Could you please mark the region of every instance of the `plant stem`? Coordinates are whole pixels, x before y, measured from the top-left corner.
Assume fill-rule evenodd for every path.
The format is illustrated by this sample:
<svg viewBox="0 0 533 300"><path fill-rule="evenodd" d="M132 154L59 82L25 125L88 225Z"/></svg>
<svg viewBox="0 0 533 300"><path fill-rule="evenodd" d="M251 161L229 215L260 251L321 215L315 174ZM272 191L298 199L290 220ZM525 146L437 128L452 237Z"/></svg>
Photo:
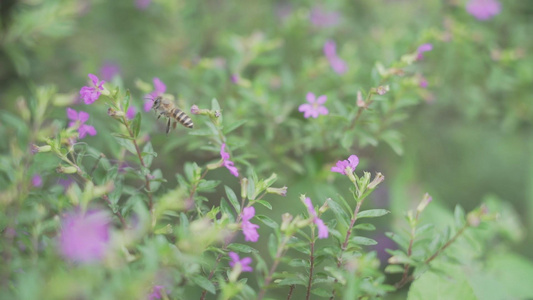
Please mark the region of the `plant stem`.
<svg viewBox="0 0 533 300"><path fill-rule="evenodd" d="M295 286L293 283L291 286L290 284L289 294L288 292L287 300L290 300L292 296L293 291L294 291Z"/></svg>
<svg viewBox="0 0 533 300"><path fill-rule="evenodd" d="M468 227L468 224L466 223L451 239L434 253L430 258L426 259L425 264L429 264L432 261L439 255L455 241Z"/></svg>
<svg viewBox="0 0 533 300"><path fill-rule="evenodd" d="M263 299L264 296L266 292L266 288L270 283L272 279L272 276L277 267L280 262L283 255L285 251L285 246L288 241L290 237L291 236L285 236L281 243L278 247L276 255L273 263L265 280L257 299L259 300Z"/></svg>
<svg viewBox="0 0 533 300"><path fill-rule="evenodd" d="M341 247L341 251L338 257L337 264L337 268L340 268L342 264L342 256L346 250L348 245L349 239L351 235L355 221L356 223L358 213L364 200L365 199L360 199L362 200L358 201L355 209L354 212L350 225L346 234L345 240ZM336 292L335 288L332 291L332 296L328 299L333 300L335 297ZM334 283L335 285L338 281L339 280L335 279Z"/></svg>
<svg viewBox="0 0 533 300"><path fill-rule="evenodd" d="M308 284L307 289L306 300L309 300L310 298L310 292L312 284L313 273L314 269L314 248L315 244L314 239L314 231L313 229L312 235L312 239L310 245L310 267Z"/></svg>

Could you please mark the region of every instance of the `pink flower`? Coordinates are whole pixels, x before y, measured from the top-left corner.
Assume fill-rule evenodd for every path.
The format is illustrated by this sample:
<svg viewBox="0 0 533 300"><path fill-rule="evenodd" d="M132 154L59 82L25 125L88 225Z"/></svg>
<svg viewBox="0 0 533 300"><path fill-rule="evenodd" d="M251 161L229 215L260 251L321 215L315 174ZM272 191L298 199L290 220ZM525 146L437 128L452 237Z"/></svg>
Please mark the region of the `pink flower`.
<svg viewBox="0 0 533 300"><path fill-rule="evenodd" d="M239 83L240 79L240 78L239 74L233 74L232 73L231 78L232 83L236 84Z"/></svg>
<svg viewBox="0 0 533 300"><path fill-rule="evenodd" d="M322 239L328 237L328 228L320 218L318 218L316 211L313 206L310 198L307 196L304 200L304 204L305 204L307 208L309 213L313 218L313 222L317 225L318 231L318 238Z"/></svg>
<svg viewBox="0 0 533 300"><path fill-rule="evenodd" d="M324 53L330 64L330 65L334 71L338 74L344 74L347 70L347 66L345 62L341 58L337 56L336 49L336 43L332 40L327 40L323 48Z"/></svg>
<svg viewBox="0 0 533 300"><path fill-rule="evenodd" d="M309 92L306 96L306 98L309 103L306 103L299 106L299 110L300 112L304 112L304 118L308 118L310 117L317 118L320 114L325 115L329 113L328 109L326 107L322 106L327 100L327 96L323 95L319 96L318 100L313 93Z"/></svg>
<svg viewBox="0 0 533 300"><path fill-rule="evenodd" d="M134 118L136 114L136 108L134 106L130 106L127 111L126 113L126 117L130 120L134 119Z"/></svg>
<svg viewBox="0 0 533 300"><path fill-rule="evenodd" d="M162 296L161 291L165 291L164 286L158 285L157 285L153 287L153 289L152 293L148 296L148 300L162 299Z"/></svg>
<svg viewBox="0 0 533 300"><path fill-rule="evenodd" d="M340 21L340 13L333 11L326 11L321 5L317 5L312 8L310 15L310 19L311 23L315 26L324 28L331 27L338 25Z"/></svg>
<svg viewBox="0 0 533 300"><path fill-rule="evenodd" d="M487 20L493 17L501 12L501 4L496 0L470 0L466 5L467 12L479 20Z"/></svg>
<svg viewBox="0 0 533 300"><path fill-rule="evenodd" d="M69 127L76 127L78 128L79 138L82 139L88 134L92 136L96 135L97 133L96 129L92 126L85 124L85 123L89 118L89 114L85 112L81 111L79 113L74 110L75 109L67 108L67 117L71 120L69 123Z"/></svg>
<svg viewBox="0 0 533 300"><path fill-rule="evenodd" d="M102 78L106 81L111 81L116 74L117 76L120 72L120 67L116 64L108 62L107 62L103 64L103 65L100 69L100 74Z"/></svg>
<svg viewBox="0 0 533 300"><path fill-rule="evenodd" d="M43 182L42 183L42 178L39 174L35 174L35 176L34 174L32 178L31 182L32 180L32 185L35 187L41 187Z"/></svg>
<svg viewBox="0 0 533 300"><path fill-rule="evenodd" d="M428 84L427 79L424 77L420 76L419 81L419 86L423 88L427 88Z"/></svg>
<svg viewBox="0 0 533 300"><path fill-rule="evenodd" d="M135 4L138 9L143 10L147 9L151 2L151 0L135 0Z"/></svg>
<svg viewBox="0 0 533 300"><path fill-rule="evenodd" d="M197 105L193 105L190 110L191 114L199 114L199 107Z"/></svg>
<svg viewBox="0 0 533 300"><path fill-rule="evenodd" d="M92 74L88 74L88 76L91 80L92 85L90 86L83 86L80 90L80 95L83 100L84 100L85 104L91 104L98 99L101 94L101 90L102 92L104 90L103 85L106 81L99 81L98 77L96 75Z"/></svg>
<svg viewBox="0 0 533 300"><path fill-rule="evenodd" d="M245 208L244 208L241 216L242 218L242 223L241 225L243 233L245 237L245 241L257 242L259 237L257 230L258 227L259 229L259 225L251 223L249 220L253 218L255 215L255 211L254 207L247 207Z"/></svg>
<svg viewBox="0 0 533 300"><path fill-rule="evenodd" d="M426 52L430 51L433 49L433 45L431 43L427 43L419 46L417 50L417 60L421 60L424 58L423 53Z"/></svg>
<svg viewBox="0 0 533 300"><path fill-rule="evenodd" d="M229 265L234 269L236 265L240 265L241 267L242 272L252 272L253 268L249 265L252 261L253 260L249 257L245 257L241 259L240 259L238 254L234 252L229 252L228 254L232 260L232 261L229 262Z"/></svg>
<svg viewBox="0 0 533 300"><path fill-rule="evenodd" d="M340 173L344 175L347 175L345 171L349 167L352 171L353 172L360 161L356 155L352 155L350 156L349 156L348 160L338 161L335 166L331 168L331 171Z"/></svg>
<svg viewBox="0 0 533 300"><path fill-rule="evenodd" d="M230 173L236 177L240 176L239 175L238 170L234 165L234 162L229 160L230 156L229 153L225 152L225 149L226 145L224 142L221 147L220 153L221 157L223 160L223 164L230 172Z"/></svg>
<svg viewBox="0 0 533 300"><path fill-rule="evenodd" d="M110 222L111 221L107 212L94 210L84 213L80 211L69 213L62 221L62 229L60 235L60 250L63 256L73 261L87 263L98 261L103 259L109 249Z"/></svg>
<svg viewBox="0 0 533 300"><path fill-rule="evenodd" d="M147 95L147 99L144 104L144 110L146 111L150 111L153 105L153 102L155 98L165 93L166 89L166 85L158 78L154 78L153 80L154 86L154 91L153 91Z"/></svg>

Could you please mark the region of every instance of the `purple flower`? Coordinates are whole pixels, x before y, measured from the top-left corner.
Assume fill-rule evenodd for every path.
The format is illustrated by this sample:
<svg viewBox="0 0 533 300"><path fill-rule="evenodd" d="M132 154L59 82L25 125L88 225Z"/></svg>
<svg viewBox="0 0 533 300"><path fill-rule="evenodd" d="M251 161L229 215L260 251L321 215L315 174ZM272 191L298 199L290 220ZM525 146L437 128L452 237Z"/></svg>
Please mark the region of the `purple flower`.
<svg viewBox="0 0 533 300"><path fill-rule="evenodd" d="M110 224L111 220L106 212L93 210L85 213L78 211L69 214L62 220L62 229L60 235L60 250L63 256L72 261L87 263L98 261L103 259L109 249Z"/></svg>
<svg viewBox="0 0 533 300"><path fill-rule="evenodd" d="M419 86L423 88L427 88L428 84L427 79L425 77L421 76L420 75L419 82Z"/></svg>
<svg viewBox="0 0 533 300"><path fill-rule="evenodd" d="M423 53L426 52L430 51L433 49L433 45L431 43L427 43L419 46L417 50L417 60L421 60L424 58Z"/></svg>
<svg viewBox="0 0 533 300"><path fill-rule="evenodd" d="M135 117L136 113L136 108L134 106L130 106L127 111L126 113L126 117L130 120L131 120Z"/></svg>
<svg viewBox="0 0 533 300"><path fill-rule="evenodd" d="M152 293L148 296L148 300L162 299L162 296L161 291L165 291L164 286L158 285L157 285L153 287L153 289Z"/></svg>
<svg viewBox="0 0 533 300"><path fill-rule="evenodd" d="M64 179L62 179L60 178L57 183L63 187L65 192L74 182L74 180L70 178Z"/></svg>
<svg viewBox="0 0 533 300"><path fill-rule="evenodd" d="M85 112L81 111L79 113L74 110L75 109L67 108L67 117L71 120L69 123L69 127L76 127L78 128L79 138L82 139L88 134L92 136L96 135L97 131L94 127L86 124L85 123L89 118L89 114Z"/></svg>
<svg viewBox="0 0 533 300"><path fill-rule="evenodd" d="M199 114L199 107L197 105L193 105L190 110L191 114Z"/></svg>
<svg viewBox="0 0 533 300"><path fill-rule="evenodd" d="M328 237L328 228L320 218L318 218L317 214L313 206L310 198L306 197L304 201L304 203L307 207L309 213L313 218L313 222L317 225L318 231L318 238L322 239Z"/></svg>
<svg viewBox="0 0 533 300"><path fill-rule="evenodd" d="M154 91L153 91L147 95L147 99L144 104L144 110L146 111L150 111L153 105L153 102L155 98L165 93L166 89L166 85L158 78L154 78L153 80L154 86Z"/></svg>
<svg viewBox="0 0 533 300"><path fill-rule="evenodd" d="M229 160L230 156L229 153L225 152L225 149L226 145L224 142L221 147L220 153L221 157L223 160L223 164L230 172L230 173L236 177L240 176L239 175L238 170L234 165L234 162Z"/></svg>
<svg viewBox="0 0 533 300"><path fill-rule="evenodd" d="M135 0L135 4L138 9L143 10L147 9L151 2L151 0Z"/></svg>
<svg viewBox="0 0 533 300"><path fill-rule="evenodd" d="M42 181L42 177L38 174L34 174L31 181L33 186L36 187L41 187L43 183Z"/></svg>
<svg viewBox="0 0 533 300"><path fill-rule="evenodd" d="M331 168L331 171L340 173L344 175L348 175L345 172L348 166L353 172L360 161L356 155L353 155L349 156L348 160L338 161L335 166Z"/></svg>
<svg viewBox="0 0 533 300"><path fill-rule="evenodd" d="M249 220L255 216L255 211L254 207L247 207L245 208L244 208L241 216L242 218L242 223L241 225L243 233L245 237L245 241L257 242L259 237L257 230L258 227L259 229L259 225L251 223Z"/></svg>
<svg viewBox="0 0 533 300"><path fill-rule="evenodd" d="M322 105L327 101L327 96L322 95L317 98L313 93L309 92L306 96L306 98L309 103L306 103L299 106L299 111L304 113L304 118L308 118L310 117L317 118L320 114L325 115L329 113L328 109Z"/></svg>
<svg viewBox="0 0 533 300"><path fill-rule="evenodd" d="M239 83L240 79L240 78L239 74L233 74L232 73L231 78L232 83L236 84Z"/></svg>
<svg viewBox="0 0 533 300"><path fill-rule="evenodd" d="M479 20L487 20L500 13L501 11L501 4L496 0L470 0L466 5L467 12Z"/></svg>
<svg viewBox="0 0 533 300"><path fill-rule="evenodd" d="M100 69L100 74L105 81L111 81L114 77L120 73L120 68L117 64L108 62L106 62Z"/></svg>
<svg viewBox="0 0 533 300"><path fill-rule="evenodd" d="M234 269L236 265L240 265L241 267L242 272L252 272L253 268L249 265L252 261L253 260L249 257L245 257L241 259L240 259L238 254L234 252L229 252L228 254L232 260L232 261L229 262L229 265Z"/></svg>
<svg viewBox="0 0 533 300"><path fill-rule="evenodd" d="M90 86L83 86L80 90L80 94L82 99L84 100L85 104L91 104L98 99L101 94L101 90L102 92L104 90L103 85L106 81L99 81L98 77L96 75L92 74L88 74L88 76L91 80L92 85Z"/></svg>
<svg viewBox="0 0 533 300"><path fill-rule="evenodd" d="M333 11L326 11L321 5L317 5L312 8L310 15L310 19L311 23L315 26L324 28L336 26L340 21L340 13Z"/></svg>
<svg viewBox="0 0 533 300"><path fill-rule="evenodd" d="M324 53L330 64L332 68L336 73L341 74L345 73L347 70L347 66L345 62L341 58L337 56L336 49L336 43L332 40L327 40L324 45L323 49Z"/></svg>

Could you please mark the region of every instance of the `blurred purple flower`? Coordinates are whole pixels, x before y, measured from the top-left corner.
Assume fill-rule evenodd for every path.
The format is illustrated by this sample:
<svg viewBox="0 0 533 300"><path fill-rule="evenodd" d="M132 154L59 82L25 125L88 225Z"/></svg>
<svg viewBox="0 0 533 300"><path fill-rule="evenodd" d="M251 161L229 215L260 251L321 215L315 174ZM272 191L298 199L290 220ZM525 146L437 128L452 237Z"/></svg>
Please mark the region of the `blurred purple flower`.
<svg viewBox="0 0 533 300"><path fill-rule="evenodd" d="M335 166L331 168L331 171L334 172L340 173L344 175L348 175L344 172L348 166L353 172L357 166L359 162L358 156L354 155L350 155L352 156L349 156L348 160L338 161Z"/></svg>
<svg viewBox="0 0 533 300"><path fill-rule="evenodd" d="M345 62L339 57L338 56L336 52L336 43L332 40L327 40L324 45L323 50L324 53L330 64L332 68L336 73L341 74L345 73L347 70L347 66Z"/></svg>
<svg viewBox="0 0 533 300"><path fill-rule="evenodd" d="M63 187L65 191L74 183L74 180L70 178L64 179L62 179L60 178L57 183Z"/></svg>
<svg viewBox="0 0 533 300"><path fill-rule="evenodd" d="M197 105L193 105L190 110L191 114L199 114L199 107Z"/></svg>
<svg viewBox="0 0 533 300"><path fill-rule="evenodd" d="M501 12L501 5L499 1L495 0L470 0L466 5L467 12L479 20L487 20L497 15Z"/></svg>
<svg viewBox="0 0 533 300"><path fill-rule="evenodd" d="M259 229L259 225L251 223L249 220L253 218L255 215L255 211L254 207L247 207L245 208L244 208L241 216L242 218L242 225L241 223L243 233L245 237L245 241L257 242L259 237L257 230L258 227Z"/></svg>
<svg viewBox="0 0 533 300"><path fill-rule="evenodd" d="M236 177L240 176L239 175L238 170L234 165L234 162L229 160L231 158L230 157L229 153L225 152L225 149L226 145L224 142L221 146L220 153L221 157L223 160L223 164L230 172L230 173Z"/></svg>
<svg viewBox="0 0 533 300"><path fill-rule="evenodd" d="M126 113L126 117L130 120L131 120L135 117L137 110L135 107L136 106L130 106L127 111Z"/></svg>
<svg viewBox="0 0 533 300"><path fill-rule="evenodd" d="M419 46L417 50L417 60L421 60L424 58L423 53L426 52L430 51L433 49L433 45L431 43L427 43Z"/></svg>
<svg viewBox="0 0 533 300"><path fill-rule="evenodd" d="M80 95L83 100L84 100L85 104L91 104L98 99L101 94L102 93L100 92L104 90L103 85L106 81L99 81L98 77L96 75L92 74L88 74L88 76L91 80L92 85L90 86L83 86L80 90Z"/></svg>
<svg viewBox="0 0 533 300"><path fill-rule="evenodd" d="M228 254L232 260L232 261L229 262L229 264L233 269L236 265L240 265L241 267L242 272L252 272L253 268L249 265L252 261L253 260L249 257L245 257L241 259L240 259L238 254L234 252L229 252Z"/></svg>
<svg viewBox="0 0 533 300"><path fill-rule="evenodd" d="M337 56L336 49L336 43L332 40L327 40L324 45L323 49L324 55L325 53L326 58L335 57Z"/></svg>
<svg viewBox="0 0 533 300"><path fill-rule="evenodd" d="M318 231L318 238L322 239L328 237L328 228L320 218L318 218L317 214L313 206L310 198L306 197L304 201L304 203L306 206L310 215L313 217L313 222L317 225Z"/></svg>
<svg viewBox="0 0 533 300"><path fill-rule="evenodd" d="M315 26L324 28L331 27L338 25L340 21L340 14L335 11L326 11L321 5L317 5L312 8L310 15L310 19L311 23Z"/></svg>
<svg viewBox="0 0 533 300"><path fill-rule="evenodd" d="M156 77L157 78L153 78L154 87L154 91L153 91L147 95L147 99L144 104L144 110L146 111L150 111L153 105L153 102L155 98L163 94L166 90L166 86L160 79Z"/></svg>
<svg viewBox="0 0 533 300"><path fill-rule="evenodd" d="M420 75L419 82L419 86L423 88L427 88L428 84L427 79L425 77L421 76Z"/></svg>
<svg viewBox="0 0 533 300"><path fill-rule="evenodd" d="M43 183L42 181L42 177L38 174L34 174L31 181L33 186L36 187L41 187Z"/></svg>
<svg viewBox="0 0 533 300"><path fill-rule="evenodd" d="M158 285L157 285L153 287L153 289L152 293L148 296L148 300L162 299L162 296L161 291L165 291L164 286Z"/></svg>
<svg viewBox="0 0 533 300"><path fill-rule="evenodd" d="M308 103L303 104L299 106L299 111L304 113L304 118L308 118L310 117L317 118L320 114L325 115L329 113L328 109L322 105L327 101L327 96L322 95L317 98L313 93L309 92L306 97Z"/></svg>
<svg viewBox="0 0 533 300"><path fill-rule="evenodd" d="M151 2L151 0L135 0L135 5L138 9L143 10L147 9Z"/></svg>
<svg viewBox="0 0 533 300"><path fill-rule="evenodd" d="M100 74L102 78L106 81L111 81L116 74L117 76L120 72L120 68L119 65L114 63L109 62L105 62L100 69Z"/></svg>
<svg viewBox="0 0 533 300"><path fill-rule="evenodd" d="M92 136L96 135L97 133L96 129L92 126L85 124L85 123L89 118L89 114L85 112L81 111L79 113L74 110L75 109L67 108L67 116L69 120L71 120L69 123L69 127L76 127L78 128L79 138L82 139L88 134Z"/></svg>
<svg viewBox="0 0 533 300"><path fill-rule="evenodd" d="M240 77L239 74L233 74L232 73L231 78L232 83L236 84L240 81Z"/></svg>
<svg viewBox="0 0 533 300"><path fill-rule="evenodd" d="M87 263L95 262L103 259L109 248L110 224L111 220L107 212L95 210L84 212L78 211L72 212L62 219L62 229L60 235L60 250L63 256L70 260L78 262Z"/></svg>

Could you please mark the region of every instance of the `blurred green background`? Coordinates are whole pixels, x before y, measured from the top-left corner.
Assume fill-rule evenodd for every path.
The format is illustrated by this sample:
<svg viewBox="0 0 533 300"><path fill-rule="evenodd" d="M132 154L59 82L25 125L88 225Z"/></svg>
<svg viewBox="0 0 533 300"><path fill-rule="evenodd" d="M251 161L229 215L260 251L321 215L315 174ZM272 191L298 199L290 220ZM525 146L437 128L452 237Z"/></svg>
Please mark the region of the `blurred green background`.
<svg viewBox="0 0 533 300"><path fill-rule="evenodd" d="M431 193L436 204L450 209L459 203L469 211L488 198L498 198L517 212L515 221L521 225L514 249L531 258L533 219L533 58L532 54L533 6L529 1L502 1L502 12L490 20L479 21L465 11L465 0L393 1L328 1L320 4L320 10L338 13L338 24L328 27L314 26L310 20L311 11L319 5L314 1L193 1L153 0L143 9L134 1L3 0L0 4L2 30L0 42L0 110L17 111L16 100L20 95L31 100L38 85L55 85L59 93L75 97L90 72L102 77L102 67L110 64L119 68L119 76L112 79L114 83L131 89L136 107L142 109L144 94L135 87L138 79L150 83L155 76L167 84L167 93L176 95L180 106L188 110L192 104L209 108L212 98L218 98L226 120L248 120L233 141L241 157L237 164L250 162L264 177L277 172L280 183L289 187L288 200L272 201L276 217L287 211L300 211L299 194L306 193L320 203L343 190L343 183L332 184L331 163L356 153L362 161L358 170L381 171L387 180L374 197L374 206L389 208L393 214L382 226L385 231L400 225L404 211L414 207L425 192ZM340 146L321 147L307 140L320 125L312 127L296 112L308 91L328 95L327 106L335 113L335 101L342 98L355 102L354 91L375 86L375 62L388 66L405 54L414 52L419 44L433 43L433 51L425 53L419 71L428 81L428 88L408 96L418 99L417 105L405 106L401 121L388 124L401 140L402 152L381 141L376 145L356 143L347 149ZM153 167L162 169L170 183L185 161L192 160L204 164L216 157L198 150L206 143L180 129L166 138L163 127L147 114L143 122L143 131L149 134L158 156ZM103 107L79 105L75 107L90 112L100 138L88 138L87 142L104 152L120 147L104 136L107 116ZM338 55L348 63L349 72L341 76L331 72L323 56L322 47L327 38L336 41ZM49 118L66 119L64 108L56 108ZM328 133L342 134L341 130L329 124ZM237 85L231 81L233 73L242 79ZM223 178L226 174L221 170L213 176ZM302 142L291 144L298 137ZM8 150L5 143L0 150Z"/></svg>

